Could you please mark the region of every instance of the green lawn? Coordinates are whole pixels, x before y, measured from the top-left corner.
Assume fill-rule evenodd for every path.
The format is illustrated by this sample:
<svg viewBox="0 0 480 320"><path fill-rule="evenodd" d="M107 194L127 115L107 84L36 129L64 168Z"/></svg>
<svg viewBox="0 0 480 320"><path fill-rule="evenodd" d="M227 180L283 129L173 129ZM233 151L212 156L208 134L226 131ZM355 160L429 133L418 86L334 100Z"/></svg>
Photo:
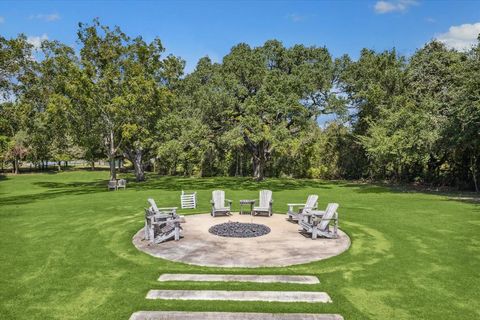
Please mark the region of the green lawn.
<svg viewBox="0 0 480 320"><path fill-rule="evenodd" d="M239 178L219 178L201 179L152 177L144 184L130 183L128 189L110 193L106 189L107 172L70 171L58 174L27 174L0 178L0 319L126 319L136 310L169 310L339 313L347 319L480 319L480 205L474 203L426 193L401 192L377 186L288 179L270 179L261 183ZM309 193L318 193L320 207L334 201L340 204L340 225L352 238L352 247L340 256L323 261L286 268L250 269L231 269L196 267L154 258L136 250L130 240L143 224L143 211L147 197L154 197L159 206L178 205L181 189L198 191L199 209L183 213L208 212L211 189L225 189L229 198L235 200L234 210L238 210L238 199L256 197L259 189L268 188L274 191L274 212L286 212L286 203L304 201ZM148 289L171 289L289 290L311 290L326 291L334 299L332 304L229 302L210 303L178 301L156 301L144 299ZM321 284L312 286L277 284L213 283L159 283L155 280L164 272L287 274L311 274L320 277Z"/></svg>

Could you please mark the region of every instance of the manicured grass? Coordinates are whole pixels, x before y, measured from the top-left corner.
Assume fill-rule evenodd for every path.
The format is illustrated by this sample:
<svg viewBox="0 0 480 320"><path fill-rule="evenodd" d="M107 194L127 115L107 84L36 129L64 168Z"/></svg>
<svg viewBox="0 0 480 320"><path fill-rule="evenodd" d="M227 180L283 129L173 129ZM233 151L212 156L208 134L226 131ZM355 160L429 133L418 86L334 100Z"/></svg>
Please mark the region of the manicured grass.
<svg viewBox="0 0 480 320"><path fill-rule="evenodd" d="M0 319L127 319L133 311L148 310L286 312L338 313L349 319L480 319L480 206L476 203L450 199L446 196L392 190L377 186L288 179L270 179L261 183L239 178L216 178L202 179L150 177L145 184L130 183L126 191L110 192L106 191L107 172L74 171L57 174L29 174L0 178ZM230 269L196 267L154 258L136 250L130 240L143 224L143 211L147 197L154 197L161 206L178 205L181 189L198 191L199 209L183 213L208 212L211 189L222 188L235 203L234 209L238 210L238 199L256 198L259 189L268 188L274 191L274 212L286 212L286 203L304 201L309 193L318 193L320 207L332 202L340 202L341 227L351 236L352 246L346 253L328 260L286 268ZM333 300L332 304L229 302L152 301L144 299L148 289L304 290L315 290L328 292ZM278 284L214 283L160 283L155 281L162 272L175 273L293 274L317 275L322 283L312 286Z"/></svg>

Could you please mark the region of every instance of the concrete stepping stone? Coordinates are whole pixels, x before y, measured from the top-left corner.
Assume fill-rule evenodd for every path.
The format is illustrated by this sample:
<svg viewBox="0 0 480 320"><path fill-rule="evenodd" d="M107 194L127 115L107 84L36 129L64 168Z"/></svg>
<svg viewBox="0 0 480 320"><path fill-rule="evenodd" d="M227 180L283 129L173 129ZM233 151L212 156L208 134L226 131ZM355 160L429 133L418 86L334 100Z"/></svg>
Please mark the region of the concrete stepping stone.
<svg viewBox="0 0 480 320"><path fill-rule="evenodd" d="M320 282L318 278L314 276L281 275L233 275L211 274L162 274L157 281L165 282L170 281L181 281L210 282L244 282L267 283L283 283L306 284L319 284Z"/></svg>
<svg viewBox="0 0 480 320"><path fill-rule="evenodd" d="M241 313L219 312L188 312L166 311L140 311L132 314L129 320L343 320L344 318L337 314L289 314L251 313Z"/></svg>
<svg viewBox="0 0 480 320"><path fill-rule="evenodd" d="M328 303L332 302L330 297L327 293L323 292L286 291L234 291L212 290L150 290L145 298L150 299L177 300L220 300L243 301L257 301L280 302L296 302L319 303Z"/></svg>

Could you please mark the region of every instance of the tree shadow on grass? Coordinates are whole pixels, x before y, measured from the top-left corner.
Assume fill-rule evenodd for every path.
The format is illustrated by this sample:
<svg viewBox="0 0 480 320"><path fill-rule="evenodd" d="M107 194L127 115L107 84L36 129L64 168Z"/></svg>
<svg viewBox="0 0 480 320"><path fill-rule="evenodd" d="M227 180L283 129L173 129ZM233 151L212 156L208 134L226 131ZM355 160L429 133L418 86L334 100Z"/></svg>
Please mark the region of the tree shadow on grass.
<svg viewBox="0 0 480 320"><path fill-rule="evenodd" d="M155 179L151 178L144 182L131 182L129 186L137 190L154 189L179 191L184 190L188 191L221 189L232 190L245 190L254 191L264 189L268 189L273 191L292 190L307 188L318 188L331 189L330 183L321 181L311 180L281 179L268 179L261 181L256 181L250 178L238 177L193 178L168 177L163 177Z"/></svg>
<svg viewBox="0 0 480 320"><path fill-rule="evenodd" d="M357 182L340 182L339 181L338 186L342 188L347 188L354 189L356 190L350 190L357 193L374 194L386 193L390 193L393 191L387 186L385 186L373 183L365 184L367 183Z"/></svg>
<svg viewBox="0 0 480 320"><path fill-rule="evenodd" d="M45 192L30 194L24 194L16 196L4 197L0 197L0 205L14 205L27 204L39 200L46 200L68 195L78 195L89 194L103 191L107 191L106 185L101 181L87 183L83 182L79 183L66 183L44 182L37 182L33 184L39 186L49 189ZM104 185L104 189L100 187Z"/></svg>
<svg viewBox="0 0 480 320"><path fill-rule="evenodd" d="M127 182L127 190L144 191L142 190L191 191L220 189L233 190L247 190L254 191L264 189L269 189L273 191L292 190L308 188L321 188L328 189L332 188L331 183L313 180L277 179L270 179L259 182L248 178L226 178L222 177L210 178L191 178L169 177L151 177L145 182ZM48 189L44 192L6 197L0 197L0 204L6 205L21 204L25 204L41 200L46 200L68 195L79 195L92 194L100 192L109 192L107 188L108 180L100 179L91 181L61 182L44 181L46 182L34 182L33 185L46 189ZM130 175L124 175L130 181Z"/></svg>

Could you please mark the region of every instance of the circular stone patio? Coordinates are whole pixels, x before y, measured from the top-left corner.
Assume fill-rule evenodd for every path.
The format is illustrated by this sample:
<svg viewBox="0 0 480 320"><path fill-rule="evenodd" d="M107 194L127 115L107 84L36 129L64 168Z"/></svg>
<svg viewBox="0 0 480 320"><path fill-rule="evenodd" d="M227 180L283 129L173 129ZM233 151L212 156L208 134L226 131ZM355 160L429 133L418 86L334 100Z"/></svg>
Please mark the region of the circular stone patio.
<svg viewBox="0 0 480 320"><path fill-rule="evenodd" d="M137 232L133 238L133 243L137 249L159 258L201 266L224 267L275 267L301 264L329 258L340 254L348 249L350 245L350 238L339 229L339 237L335 239L328 239L320 238L313 240L300 234L298 224L286 221L286 214L275 214L270 217L243 215L235 213L231 216L213 217L209 214L198 214L185 216L186 223L182 224L184 237L177 241L169 241L155 245L143 240L144 235L143 228ZM213 235L207 230L214 225L229 221L264 224L270 228L271 232L262 236L250 238L229 238Z"/></svg>

